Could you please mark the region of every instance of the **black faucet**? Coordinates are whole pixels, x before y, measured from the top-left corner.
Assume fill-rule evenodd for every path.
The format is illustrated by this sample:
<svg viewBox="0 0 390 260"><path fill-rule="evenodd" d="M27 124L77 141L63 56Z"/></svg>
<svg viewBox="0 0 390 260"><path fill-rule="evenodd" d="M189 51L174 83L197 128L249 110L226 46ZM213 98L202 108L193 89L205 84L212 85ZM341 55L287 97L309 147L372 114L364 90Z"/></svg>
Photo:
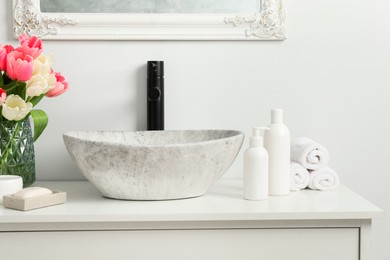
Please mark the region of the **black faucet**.
<svg viewBox="0 0 390 260"><path fill-rule="evenodd" d="M147 64L147 130L164 130L164 61L148 61Z"/></svg>

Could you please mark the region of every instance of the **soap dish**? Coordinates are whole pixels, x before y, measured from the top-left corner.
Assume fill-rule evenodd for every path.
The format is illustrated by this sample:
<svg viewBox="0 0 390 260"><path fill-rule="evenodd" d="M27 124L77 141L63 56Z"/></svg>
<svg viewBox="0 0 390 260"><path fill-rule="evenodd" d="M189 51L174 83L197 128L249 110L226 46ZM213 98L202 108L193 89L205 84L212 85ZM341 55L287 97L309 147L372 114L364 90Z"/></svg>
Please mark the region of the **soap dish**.
<svg viewBox="0 0 390 260"><path fill-rule="evenodd" d="M53 193L51 194L39 196L28 198L22 198L16 197L12 195L8 195L3 197L3 206L7 208L19 210L23 211L27 211L40 208L51 206L59 204L62 204L66 202L66 192L58 191L53 191Z"/></svg>

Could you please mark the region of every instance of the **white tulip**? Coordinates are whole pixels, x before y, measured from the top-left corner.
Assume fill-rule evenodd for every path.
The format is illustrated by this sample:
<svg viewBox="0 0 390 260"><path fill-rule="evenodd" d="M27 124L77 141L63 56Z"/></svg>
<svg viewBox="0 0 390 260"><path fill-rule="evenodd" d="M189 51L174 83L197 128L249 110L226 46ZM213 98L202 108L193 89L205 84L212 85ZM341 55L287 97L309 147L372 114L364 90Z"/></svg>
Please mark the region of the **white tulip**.
<svg viewBox="0 0 390 260"><path fill-rule="evenodd" d="M6 99L3 105L2 114L5 118L11 121L14 120L14 121L18 121L24 118L31 110L33 106L30 102L25 102L20 96L11 94Z"/></svg>
<svg viewBox="0 0 390 260"><path fill-rule="evenodd" d="M52 56L48 56L41 54L38 58L33 61L33 75L39 75L37 74L43 75L50 74L53 58Z"/></svg>
<svg viewBox="0 0 390 260"><path fill-rule="evenodd" d="M43 75L37 74L38 75L33 75L31 79L27 82L27 87L26 91L27 95L31 97L38 96L47 92L51 89L55 82L55 76L52 74Z"/></svg>
<svg viewBox="0 0 390 260"><path fill-rule="evenodd" d="M55 76L52 72L51 68L53 57L41 54L38 58L33 61L33 75L27 83L27 95L31 97L38 96L46 93L53 87L56 82Z"/></svg>

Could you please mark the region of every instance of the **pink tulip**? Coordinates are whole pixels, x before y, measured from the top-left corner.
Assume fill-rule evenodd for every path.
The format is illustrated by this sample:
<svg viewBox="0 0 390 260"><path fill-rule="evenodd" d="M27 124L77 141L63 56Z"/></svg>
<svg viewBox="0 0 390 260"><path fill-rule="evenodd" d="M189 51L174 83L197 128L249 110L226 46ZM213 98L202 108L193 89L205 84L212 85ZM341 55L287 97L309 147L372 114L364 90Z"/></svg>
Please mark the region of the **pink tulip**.
<svg viewBox="0 0 390 260"><path fill-rule="evenodd" d="M0 45L0 71L2 71L6 70L6 66L7 62L6 63L8 53L14 50L14 48L13 47L9 45L5 45L5 46Z"/></svg>
<svg viewBox="0 0 390 260"><path fill-rule="evenodd" d="M19 47L15 50L17 50L33 57L33 59L37 58L42 52L43 50L42 41L38 38L36 36L32 36L30 39L27 34L23 34L18 37L21 47Z"/></svg>
<svg viewBox="0 0 390 260"><path fill-rule="evenodd" d="M1 87L0 89L0 107L5 101L6 97L6 93Z"/></svg>
<svg viewBox="0 0 390 260"><path fill-rule="evenodd" d="M56 79L56 83L54 85L46 94L47 97L55 97L63 93L68 90L68 82L66 82L64 77L58 72L56 72L55 75Z"/></svg>
<svg viewBox="0 0 390 260"><path fill-rule="evenodd" d="M26 53L21 52L14 50L16 51L11 51L7 56L7 61L6 72L11 79L21 81L27 81L32 77L33 67L33 58L29 55L24 54Z"/></svg>
<svg viewBox="0 0 390 260"><path fill-rule="evenodd" d="M6 58L8 53L7 53L6 49L2 46L0 44L0 71L1 71L5 70L6 66Z"/></svg>

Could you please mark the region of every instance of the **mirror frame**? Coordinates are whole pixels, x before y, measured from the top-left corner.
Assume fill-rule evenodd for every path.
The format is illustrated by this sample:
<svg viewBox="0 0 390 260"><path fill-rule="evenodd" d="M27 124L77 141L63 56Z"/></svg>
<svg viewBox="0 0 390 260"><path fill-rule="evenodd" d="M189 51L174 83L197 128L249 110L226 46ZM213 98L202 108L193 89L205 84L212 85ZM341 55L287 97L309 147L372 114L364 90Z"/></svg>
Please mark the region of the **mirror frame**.
<svg viewBox="0 0 390 260"><path fill-rule="evenodd" d="M259 12L246 15L240 14L213 14L153 13L149 14L133 13L48 13L40 11L40 0L13 0L13 29L15 37L24 33L37 36L43 39L62 40L285 40L285 13L283 0L261 0L261 8Z"/></svg>

